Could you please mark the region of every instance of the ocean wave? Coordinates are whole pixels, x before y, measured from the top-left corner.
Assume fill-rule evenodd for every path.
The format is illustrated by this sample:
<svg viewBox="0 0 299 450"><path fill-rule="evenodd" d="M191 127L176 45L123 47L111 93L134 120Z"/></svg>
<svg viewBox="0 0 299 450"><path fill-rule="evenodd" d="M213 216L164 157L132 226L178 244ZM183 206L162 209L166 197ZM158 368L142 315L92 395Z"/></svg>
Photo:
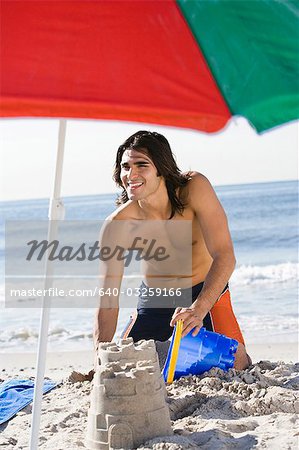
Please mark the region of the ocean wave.
<svg viewBox="0 0 299 450"><path fill-rule="evenodd" d="M299 281L299 263L294 263L288 262L274 265L259 266L243 265L237 267L232 276L230 281L232 285L265 284L266 283L281 283L291 281Z"/></svg>
<svg viewBox="0 0 299 450"><path fill-rule="evenodd" d="M271 334L280 333L293 333L298 331L298 315L294 316L268 315L251 315L239 314L238 319L241 328L246 332L266 332Z"/></svg>
<svg viewBox="0 0 299 450"><path fill-rule="evenodd" d="M238 320L245 337L254 342L269 342L277 340L289 341L296 340L298 329L298 315L283 315L275 314L271 315L267 314L262 315L242 313L238 315ZM87 322L76 329L73 327L69 327L56 322L50 325L48 336L48 350L52 351L69 350L67 351L92 350L93 346L92 341L92 323ZM0 331L0 344L1 352L18 351L37 351L38 334L39 326L11 326ZM121 331L124 327L125 317L123 317L117 329L116 338L119 338Z"/></svg>
<svg viewBox="0 0 299 450"><path fill-rule="evenodd" d="M78 345L86 343L86 342L91 343L93 335L92 332L92 326L90 326L88 331L80 330L71 330L59 325L55 325L50 328L48 334L48 341L50 348L54 345L55 350L61 348L68 349L78 349ZM29 326L21 326L23 327L3 329L0 333L0 342L1 350L17 349L16 348L27 350L32 349L37 346L38 337L39 333L37 328Z"/></svg>

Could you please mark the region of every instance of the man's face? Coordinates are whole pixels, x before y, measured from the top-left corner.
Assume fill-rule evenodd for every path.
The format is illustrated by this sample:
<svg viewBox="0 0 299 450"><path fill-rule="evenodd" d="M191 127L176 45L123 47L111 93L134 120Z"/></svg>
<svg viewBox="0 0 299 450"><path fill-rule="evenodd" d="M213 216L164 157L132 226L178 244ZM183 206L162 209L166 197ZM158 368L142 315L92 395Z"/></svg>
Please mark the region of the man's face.
<svg viewBox="0 0 299 450"><path fill-rule="evenodd" d="M136 150L129 150L124 151L121 162L121 171L120 175L122 183L127 192L128 198L131 200L141 200L147 198L151 195L156 193L163 179L157 175L157 170L150 157L143 153Z"/></svg>

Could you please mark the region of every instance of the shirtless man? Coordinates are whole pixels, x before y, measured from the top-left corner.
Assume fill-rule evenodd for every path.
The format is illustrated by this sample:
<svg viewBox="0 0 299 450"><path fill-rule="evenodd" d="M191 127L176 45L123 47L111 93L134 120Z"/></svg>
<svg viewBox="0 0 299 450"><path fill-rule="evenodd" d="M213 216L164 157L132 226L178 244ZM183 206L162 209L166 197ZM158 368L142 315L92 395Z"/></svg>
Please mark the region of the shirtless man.
<svg viewBox="0 0 299 450"><path fill-rule="evenodd" d="M111 223L124 220L149 221L173 221L186 220L192 222L192 304L188 307L149 309L144 309L143 300L139 299L137 313L125 331L124 336L132 336L134 340L144 339L167 340L171 335L174 326L178 319L183 319L183 337L192 329L194 337L203 325L209 330L224 334L229 337L236 339L239 343L235 361L235 369L245 369L250 363L250 359L246 353L243 337L232 309L228 285L228 281L235 267L235 256L225 213L210 183L202 174L195 172L182 174L176 164L168 142L164 136L155 132L139 131L130 137L119 147L116 158L114 180L122 189L118 208L108 219ZM118 303L112 304L110 298L103 297L97 311L94 332L95 348L101 342L111 341L115 333L118 316ZM104 290L109 286L120 288L122 279L123 267L120 267L119 276L112 280L107 271L102 273Z"/></svg>

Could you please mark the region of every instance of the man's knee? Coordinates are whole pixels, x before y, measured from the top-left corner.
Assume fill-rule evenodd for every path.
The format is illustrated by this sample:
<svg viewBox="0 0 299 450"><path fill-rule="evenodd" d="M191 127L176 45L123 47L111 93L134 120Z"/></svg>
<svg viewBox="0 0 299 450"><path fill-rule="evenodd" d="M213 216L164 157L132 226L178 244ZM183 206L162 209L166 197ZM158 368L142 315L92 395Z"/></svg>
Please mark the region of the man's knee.
<svg viewBox="0 0 299 450"><path fill-rule="evenodd" d="M241 343L239 343L235 357L235 359L234 368L238 370L243 370L249 367L252 363L251 358L247 355L245 346Z"/></svg>

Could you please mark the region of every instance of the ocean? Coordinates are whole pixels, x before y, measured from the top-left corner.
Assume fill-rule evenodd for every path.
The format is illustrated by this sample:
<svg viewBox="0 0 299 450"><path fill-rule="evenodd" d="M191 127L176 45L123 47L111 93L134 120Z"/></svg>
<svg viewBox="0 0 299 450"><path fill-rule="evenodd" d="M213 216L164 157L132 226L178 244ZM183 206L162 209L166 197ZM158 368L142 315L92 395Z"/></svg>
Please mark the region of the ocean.
<svg viewBox="0 0 299 450"><path fill-rule="evenodd" d="M298 181L293 181L247 184L215 187L217 194L227 214L237 260L237 265L230 281L230 286L234 310L247 343L286 343L297 342L298 330L298 281L299 275L298 252ZM6 308L4 301L5 290L4 275L5 220L46 220L48 211L48 199L34 200L1 202L0 244L0 352L36 351L39 328L40 310L36 308ZM94 316L94 308L53 308L51 312L48 347L48 351L67 350L92 350L92 331ZM115 209L115 194L106 195L71 197L64 199L67 220L102 220ZM130 310L127 308L120 311L117 332L118 337L128 319Z"/></svg>

